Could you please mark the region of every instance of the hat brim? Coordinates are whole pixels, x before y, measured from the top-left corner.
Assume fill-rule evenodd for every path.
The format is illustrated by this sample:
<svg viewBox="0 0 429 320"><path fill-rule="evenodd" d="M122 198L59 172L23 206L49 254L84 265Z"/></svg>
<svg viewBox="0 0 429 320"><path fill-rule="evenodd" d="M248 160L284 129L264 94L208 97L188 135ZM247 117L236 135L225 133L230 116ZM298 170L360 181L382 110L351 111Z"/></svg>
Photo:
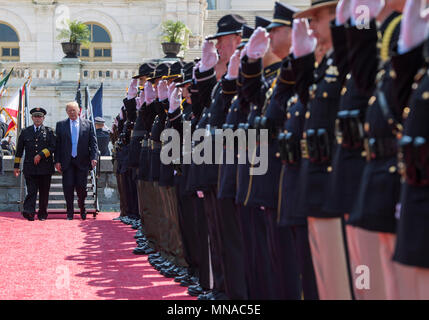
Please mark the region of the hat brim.
<svg viewBox="0 0 429 320"><path fill-rule="evenodd" d="M163 76L162 79L165 80L177 79L183 76L180 74L173 74L175 75Z"/></svg>
<svg viewBox="0 0 429 320"><path fill-rule="evenodd" d="M139 74L134 76L133 75L132 79L138 79L138 78L146 76L146 77L150 75L148 74Z"/></svg>
<svg viewBox="0 0 429 320"><path fill-rule="evenodd" d="M272 22L266 27L264 28L268 31L272 31L271 30L278 27L282 27L286 26L287 27L291 27L291 25L289 25L281 23L276 22Z"/></svg>
<svg viewBox="0 0 429 320"><path fill-rule="evenodd" d="M234 34L238 34L241 33L241 28L240 30L225 32L218 33L207 37L204 39L209 40L211 40L219 38L223 36Z"/></svg>
<svg viewBox="0 0 429 320"><path fill-rule="evenodd" d="M192 79L188 79L190 80L187 80L177 84L176 85L175 87L182 87L186 85L187 84L188 84L192 83Z"/></svg>
<svg viewBox="0 0 429 320"><path fill-rule="evenodd" d="M332 0L334 1L330 1L323 3L315 5L305 10L295 13L293 17L294 19L305 18L311 18L318 10L331 7L334 6L336 6L338 2L338 0Z"/></svg>
<svg viewBox="0 0 429 320"><path fill-rule="evenodd" d="M30 114L33 116L45 116L46 114L42 112L34 112Z"/></svg>

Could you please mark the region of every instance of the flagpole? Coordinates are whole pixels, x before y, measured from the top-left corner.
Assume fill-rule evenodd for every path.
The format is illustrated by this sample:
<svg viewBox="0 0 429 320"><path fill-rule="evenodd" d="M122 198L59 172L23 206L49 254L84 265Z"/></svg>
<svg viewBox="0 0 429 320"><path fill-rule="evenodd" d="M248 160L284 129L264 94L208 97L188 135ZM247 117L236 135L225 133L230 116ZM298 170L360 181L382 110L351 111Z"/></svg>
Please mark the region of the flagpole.
<svg viewBox="0 0 429 320"><path fill-rule="evenodd" d="M22 107L22 89L19 89L19 103L18 112L17 123L18 121L17 128L17 133L16 137L18 138L21 133L22 125L21 127L22 121L22 119L23 115L21 111ZM24 194L26 192L26 188L24 185L24 177L22 173L21 172L20 179L20 212L23 212L23 208ZM25 154L25 150L24 149L24 153L23 158Z"/></svg>

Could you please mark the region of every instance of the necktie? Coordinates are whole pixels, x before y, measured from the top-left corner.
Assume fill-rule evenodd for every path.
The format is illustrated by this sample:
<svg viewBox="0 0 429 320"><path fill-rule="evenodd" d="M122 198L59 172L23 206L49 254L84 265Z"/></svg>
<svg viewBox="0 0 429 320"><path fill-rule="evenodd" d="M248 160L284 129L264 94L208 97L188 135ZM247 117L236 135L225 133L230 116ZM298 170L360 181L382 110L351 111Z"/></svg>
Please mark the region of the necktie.
<svg viewBox="0 0 429 320"><path fill-rule="evenodd" d="M77 142L78 134L77 125L76 121L72 121L72 154L71 152L72 157L76 157L77 155Z"/></svg>

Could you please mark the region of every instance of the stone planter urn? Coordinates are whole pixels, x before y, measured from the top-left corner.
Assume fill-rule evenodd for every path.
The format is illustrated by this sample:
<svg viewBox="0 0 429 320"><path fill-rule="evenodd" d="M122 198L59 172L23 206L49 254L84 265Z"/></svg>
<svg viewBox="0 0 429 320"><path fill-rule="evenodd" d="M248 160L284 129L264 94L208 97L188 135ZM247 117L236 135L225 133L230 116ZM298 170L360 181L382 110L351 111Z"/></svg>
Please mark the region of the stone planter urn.
<svg viewBox="0 0 429 320"><path fill-rule="evenodd" d="M66 55L65 58L78 58L78 54L80 49L81 44L80 43L68 42L64 42L62 43L61 43L63 51Z"/></svg>
<svg viewBox="0 0 429 320"><path fill-rule="evenodd" d="M178 53L180 52L181 45L180 43L170 42L165 42L161 44L164 54L166 55L165 58L176 58Z"/></svg>

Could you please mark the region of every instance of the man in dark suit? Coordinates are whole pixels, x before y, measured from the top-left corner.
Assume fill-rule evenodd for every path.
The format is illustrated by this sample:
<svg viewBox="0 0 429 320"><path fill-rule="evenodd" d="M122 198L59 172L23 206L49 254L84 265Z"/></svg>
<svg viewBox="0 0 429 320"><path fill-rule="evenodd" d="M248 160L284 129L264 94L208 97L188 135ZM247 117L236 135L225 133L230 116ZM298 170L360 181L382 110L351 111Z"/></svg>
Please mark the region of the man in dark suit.
<svg viewBox="0 0 429 320"><path fill-rule="evenodd" d="M20 173L20 163L25 151L23 171L25 178L27 189L27 194L24 201L22 214L28 221L34 221L36 207L37 193L39 193L39 209L37 215L40 221L46 220L48 215L47 211L49 196L51 177L54 172L53 155L55 148L55 136L53 130L49 127L44 127L43 122L47 111L42 108L33 108L30 112L32 118L33 124L22 130L18 139L18 145L14 163L14 173L17 178Z"/></svg>
<svg viewBox="0 0 429 320"><path fill-rule="evenodd" d="M94 168L97 164L97 160L98 149L95 131L90 121L79 118L79 106L75 101L67 104L66 109L69 118L56 124L56 134L57 138L56 142L55 165L56 169L63 175L62 184L63 182L63 190L67 206L67 219L72 221L74 212L74 189L78 196L78 204L82 220L86 219L85 205L87 178L89 169Z"/></svg>

